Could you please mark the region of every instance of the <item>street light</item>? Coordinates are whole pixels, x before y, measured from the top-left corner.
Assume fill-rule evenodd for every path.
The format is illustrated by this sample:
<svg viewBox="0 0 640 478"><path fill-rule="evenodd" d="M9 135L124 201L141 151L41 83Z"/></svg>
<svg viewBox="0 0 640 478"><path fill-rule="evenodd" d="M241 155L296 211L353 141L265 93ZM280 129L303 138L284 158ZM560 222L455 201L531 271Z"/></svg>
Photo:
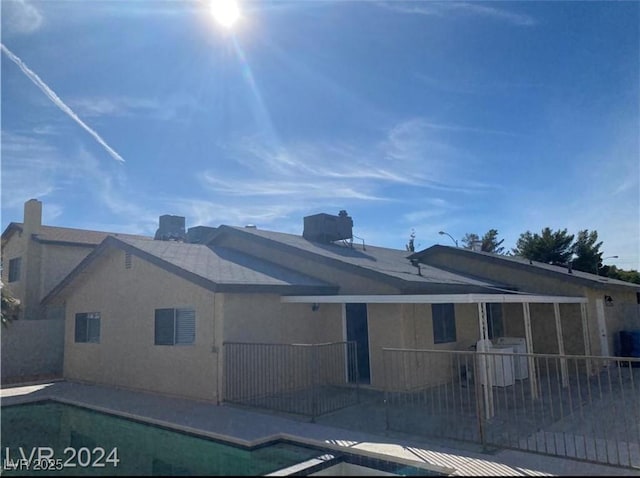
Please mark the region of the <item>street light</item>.
<svg viewBox="0 0 640 478"><path fill-rule="evenodd" d="M458 247L458 241L453 238L450 234L444 231L439 231L438 234L442 235L446 235L450 237L453 242L454 242L456 247Z"/></svg>

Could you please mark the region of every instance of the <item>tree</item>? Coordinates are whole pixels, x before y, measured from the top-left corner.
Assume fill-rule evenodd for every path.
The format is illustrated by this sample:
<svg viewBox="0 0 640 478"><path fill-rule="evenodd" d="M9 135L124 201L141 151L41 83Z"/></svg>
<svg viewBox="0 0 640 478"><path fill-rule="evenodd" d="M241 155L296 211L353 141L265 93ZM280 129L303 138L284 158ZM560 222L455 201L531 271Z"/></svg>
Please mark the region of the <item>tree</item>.
<svg viewBox="0 0 640 478"><path fill-rule="evenodd" d="M498 241L497 237L499 231L495 229L491 229L480 238L476 233L467 233L462 240L465 249L473 249L473 243L477 241L481 242L481 251L498 254L504 254L504 249L501 245L504 241L504 239Z"/></svg>
<svg viewBox="0 0 640 478"><path fill-rule="evenodd" d="M633 283L640 284L640 272L633 270L625 270L617 268L615 265L610 266L606 265L601 268L603 272L607 277L615 279Z"/></svg>
<svg viewBox="0 0 640 478"><path fill-rule="evenodd" d="M479 241L480 241L480 239L478 235L474 233L466 233L464 237L463 237L461 241L463 244L463 248L468 249L472 249L473 247L474 242Z"/></svg>
<svg viewBox="0 0 640 478"><path fill-rule="evenodd" d="M498 231L495 229L490 229L482 238L482 251L503 255L504 251L504 247L501 246L504 241L504 239L497 241Z"/></svg>
<svg viewBox="0 0 640 478"><path fill-rule="evenodd" d="M14 297L8 289L2 284L0 284L1 290L1 321L3 326L7 326L12 321L17 319L19 310L20 301Z"/></svg>
<svg viewBox="0 0 640 478"><path fill-rule="evenodd" d="M602 266L602 252L599 250L603 241L597 242L598 236L597 231L589 231L586 229L578 232L577 237L572 247L572 251L576 256L572 262L573 268L580 271L598 274Z"/></svg>
<svg viewBox="0 0 640 478"><path fill-rule="evenodd" d="M408 244L405 245L406 250L409 252L415 252L415 238L416 234L414 229L411 230L410 238Z"/></svg>
<svg viewBox="0 0 640 478"><path fill-rule="evenodd" d="M516 246L513 250L514 254L528 259L550 264L563 265L567 264L570 260L573 253L573 248L572 243L575 236L568 234L567 229L554 231L547 227L541 231L541 234L536 233L534 234L529 231L522 233L517 241Z"/></svg>

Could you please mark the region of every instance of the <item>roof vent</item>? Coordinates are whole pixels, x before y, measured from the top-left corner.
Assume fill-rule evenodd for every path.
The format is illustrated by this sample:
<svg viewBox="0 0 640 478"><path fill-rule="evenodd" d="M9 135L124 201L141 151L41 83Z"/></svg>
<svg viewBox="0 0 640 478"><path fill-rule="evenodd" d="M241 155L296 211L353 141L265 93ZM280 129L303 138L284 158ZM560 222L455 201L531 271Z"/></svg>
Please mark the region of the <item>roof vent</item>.
<svg viewBox="0 0 640 478"><path fill-rule="evenodd" d="M248 224L244 226L246 227L244 228L251 229L257 229L257 226L254 224Z"/></svg>
<svg viewBox="0 0 640 478"><path fill-rule="evenodd" d="M352 239L353 235L352 231L353 223L352 219L345 210L341 210L338 216L322 213L304 217L304 224L303 237L309 241L329 243L340 240Z"/></svg>
<svg viewBox="0 0 640 478"><path fill-rule="evenodd" d="M172 215L163 215L159 217L159 227L154 238L155 240L174 241L184 241L186 237L185 228L185 217Z"/></svg>

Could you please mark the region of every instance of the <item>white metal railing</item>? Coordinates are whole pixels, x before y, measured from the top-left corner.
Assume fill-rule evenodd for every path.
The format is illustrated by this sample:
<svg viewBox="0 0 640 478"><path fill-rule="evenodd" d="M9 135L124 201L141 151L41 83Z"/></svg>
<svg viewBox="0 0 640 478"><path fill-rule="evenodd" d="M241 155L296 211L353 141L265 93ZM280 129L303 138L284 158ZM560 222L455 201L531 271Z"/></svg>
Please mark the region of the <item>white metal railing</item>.
<svg viewBox="0 0 640 478"><path fill-rule="evenodd" d="M341 342L318 344L285 344L225 342L223 346L224 352L224 383L223 400L232 403L308 416L312 419L329 412L357 403L359 398L356 346L356 342Z"/></svg>
<svg viewBox="0 0 640 478"><path fill-rule="evenodd" d="M640 358L508 353L492 350L484 352L428 350L384 349L386 421L389 429L413 433L479 442L483 445L517 449L633 468L640 468ZM527 367L516 372L516 364Z"/></svg>

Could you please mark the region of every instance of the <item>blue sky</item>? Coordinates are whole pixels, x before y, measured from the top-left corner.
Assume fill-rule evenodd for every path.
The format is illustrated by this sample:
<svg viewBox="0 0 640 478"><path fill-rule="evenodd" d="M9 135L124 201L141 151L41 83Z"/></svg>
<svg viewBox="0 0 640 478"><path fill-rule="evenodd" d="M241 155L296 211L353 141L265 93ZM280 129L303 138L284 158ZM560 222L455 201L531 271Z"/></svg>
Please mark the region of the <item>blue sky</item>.
<svg viewBox="0 0 640 478"><path fill-rule="evenodd" d="M347 209L354 221L354 233L370 244L403 249L413 228L418 248L453 242L437 232L443 229L459 240L468 232L483 233L495 227L509 248L526 229L538 233L543 227L598 230L609 263L640 270L640 2L490 2L240 1L241 19L229 30L215 22L208 1L58 1L2 0L2 226L21 220L24 201L35 196L43 201L45 224L153 235L160 214L184 215L188 226L255 223L259 228L301 234L304 215Z"/></svg>

